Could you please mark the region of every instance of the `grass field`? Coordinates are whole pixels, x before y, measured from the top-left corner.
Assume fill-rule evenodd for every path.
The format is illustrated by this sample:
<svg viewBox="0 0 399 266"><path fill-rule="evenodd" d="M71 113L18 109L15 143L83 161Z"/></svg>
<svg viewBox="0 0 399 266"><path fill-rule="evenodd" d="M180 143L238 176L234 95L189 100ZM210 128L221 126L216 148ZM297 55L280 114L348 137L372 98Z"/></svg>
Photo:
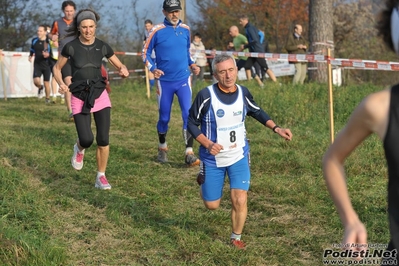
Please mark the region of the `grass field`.
<svg viewBox="0 0 399 266"><path fill-rule="evenodd" d="M76 136L74 124L68 121L65 107L59 104L47 106L36 98L0 100L0 265L229 265L322 265L323 250L341 241L342 227L325 186L321 170L321 159L329 144L328 90L326 85L309 84L296 87L290 85L276 86L269 82L264 90L250 83L246 83L257 101L279 125L290 128L294 135L293 141L288 143L250 117L246 124L251 145L252 175L247 223L242 234L248 248L244 251L235 249L228 245L230 233L230 203L227 183L221 206L218 210L208 211L203 206L196 181L197 168L187 168L184 164L184 147L181 134L181 121L178 103L175 98L168 137L170 164L156 163L157 145L157 108L155 94L147 100L144 84L126 82L112 86L112 117L110 143L110 157L106 175L113 189L109 191L101 191L94 188L96 170L95 145L86 151L84 169L76 172L69 163ZM349 187L355 208L368 228L369 242L386 244L389 239L386 209L386 168L381 143L373 135L353 153L346 163ZM383 88L370 85L334 88L334 116L336 133L342 128L355 106L369 93ZM199 83L193 94L201 88Z"/></svg>

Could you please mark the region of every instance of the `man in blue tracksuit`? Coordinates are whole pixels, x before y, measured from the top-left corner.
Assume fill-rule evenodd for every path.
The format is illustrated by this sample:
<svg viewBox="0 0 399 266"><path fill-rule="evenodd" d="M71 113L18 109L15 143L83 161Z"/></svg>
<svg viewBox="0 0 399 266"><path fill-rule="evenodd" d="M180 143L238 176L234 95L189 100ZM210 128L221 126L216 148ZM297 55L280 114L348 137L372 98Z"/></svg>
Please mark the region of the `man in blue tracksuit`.
<svg viewBox="0 0 399 266"><path fill-rule="evenodd" d="M185 163L190 166L199 165L200 161L193 153L193 139L187 130L187 124L189 109L191 105L192 96L190 74L190 67L194 75L198 75L200 68L195 65L193 60L190 56L190 28L179 19L180 12L182 8L179 0L165 0L163 4L163 13L165 16L164 22L155 26L147 39L143 48L142 57L143 61L148 69L153 73L156 80L159 112L159 119L157 124L157 128L159 140L158 151L158 161L164 163L168 161L167 156L168 149L166 139L174 95L175 93L178 98L182 114L183 126L183 135L186 147L185 156ZM152 51L155 51L155 63L151 57Z"/></svg>

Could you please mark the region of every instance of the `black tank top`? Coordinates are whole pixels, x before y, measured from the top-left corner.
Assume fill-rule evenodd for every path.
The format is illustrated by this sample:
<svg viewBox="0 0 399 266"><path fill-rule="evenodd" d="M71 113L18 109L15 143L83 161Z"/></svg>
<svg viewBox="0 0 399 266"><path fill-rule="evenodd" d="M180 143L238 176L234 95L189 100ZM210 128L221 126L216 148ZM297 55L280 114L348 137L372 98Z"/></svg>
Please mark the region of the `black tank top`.
<svg viewBox="0 0 399 266"><path fill-rule="evenodd" d="M399 247L399 84L391 87L391 93L389 111L389 116L387 132L386 133L383 144L388 168L388 209L391 238L395 247Z"/></svg>
<svg viewBox="0 0 399 266"><path fill-rule="evenodd" d="M83 45L77 38L72 41L66 44L63 49L61 54L65 57L70 58L72 73L72 82L84 80L102 78L101 71L102 61L103 57L110 58L114 53L111 47L106 43L96 38L93 44L89 45Z"/></svg>

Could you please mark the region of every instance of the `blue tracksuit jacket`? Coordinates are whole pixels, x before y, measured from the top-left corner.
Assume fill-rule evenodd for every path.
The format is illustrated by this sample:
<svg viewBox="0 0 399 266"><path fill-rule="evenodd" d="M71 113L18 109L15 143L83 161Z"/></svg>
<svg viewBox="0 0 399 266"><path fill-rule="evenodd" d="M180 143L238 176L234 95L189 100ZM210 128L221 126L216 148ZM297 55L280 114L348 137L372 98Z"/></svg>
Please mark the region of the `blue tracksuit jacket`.
<svg viewBox="0 0 399 266"><path fill-rule="evenodd" d="M160 78L161 81L175 81L187 79L190 75L189 66L194 63L194 62L190 55L190 45L191 41L190 34L190 28L180 20L175 27L165 18L163 23L156 25L150 33L143 48L142 55L143 61L148 69L152 71L156 68L161 70L165 73ZM154 49L156 54L155 63L153 58L151 58L151 54Z"/></svg>

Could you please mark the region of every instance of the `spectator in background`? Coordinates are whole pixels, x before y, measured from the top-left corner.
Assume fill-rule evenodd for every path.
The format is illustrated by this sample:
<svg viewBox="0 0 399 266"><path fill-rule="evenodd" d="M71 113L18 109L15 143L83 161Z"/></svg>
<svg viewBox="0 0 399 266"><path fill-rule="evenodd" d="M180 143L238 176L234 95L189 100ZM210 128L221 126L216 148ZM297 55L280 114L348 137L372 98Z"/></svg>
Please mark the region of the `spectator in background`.
<svg viewBox="0 0 399 266"><path fill-rule="evenodd" d="M50 79L51 73L49 60L51 52L51 48L47 36L46 25L40 25L37 30L37 37L33 38L30 49L30 54L28 58L29 62L32 62L32 58L34 57L33 80L34 84L38 89L38 98L41 99L43 92L43 85L41 80L41 76L43 76L43 80L45 91L45 100L46 104L50 103Z"/></svg>
<svg viewBox="0 0 399 266"><path fill-rule="evenodd" d="M213 74L212 63L213 60L215 56L215 51L217 50L212 47L211 46L209 50L210 50L213 52L207 56L207 62L209 69L210 74L212 78L212 83L216 83L217 81L214 76Z"/></svg>
<svg viewBox="0 0 399 266"><path fill-rule="evenodd" d="M302 27L300 24L296 24L294 28L294 32L288 36L287 42L285 48L289 54L305 54L308 48L308 46L307 42L302 36ZM295 64L294 62L296 72L293 78L293 84L303 84L306 77L307 69L307 62L296 62Z"/></svg>
<svg viewBox="0 0 399 266"><path fill-rule="evenodd" d="M49 62L51 73L53 68L53 67L56 63L58 59L58 42L54 42L51 38L48 38L51 49L51 51L49 59L48 58ZM58 87L58 85L53 75L52 74L51 81L52 101L52 103L56 103ZM47 34L49 34L51 31L51 27L50 25L46 25Z"/></svg>
<svg viewBox="0 0 399 266"><path fill-rule="evenodd" d="M56 79L60 87L59 92L64 93L68 91L72 92L71 101L72 111L74 116L74 120L78 138L73 148L73 155L70 162L75 170L82 170L85 150L93 144L94 138L91 126L92 113L95 121L97 149L96 153L97 165L97 171L95 187L103 190L107 189L111 189L105 174L109 156L109 138L111 107L111 102L106 87L106 81L101 72L102 61L105 56L113 66L119 70L119 75L124 78L129 75L127 68L120 61L110 46L101 40L96 38L96 33L97 23L100 18L97 13L89 9L84 9L79 11L73 23L66 36L72 36L73 40L65 44L58 59L53 71ZM68 86L62 77L62 69L69 60L71 66L73 83Z"/></svg>
<svg viewBox="0 0 399 266"><path fill-rule="evenodd" d="M254 65L255 73L259 76L263 83L266 76L266 74L264 68L261 68L261 67L258 62L255 62ZM264 46L265 53L269 53L269 49L267 39L266 41L264 31L260 30L258 30L259 39L260 43ZM264 44L265 43L267 44Z"/></svg>
<svg viewBox="0 0 399 266"><path fill-rule="evenodd" d="M229 32L230 36L233 37L233 43L235 51L244 52L249 52L248 48L244 49L241 48L248 43L247 39L244 35L239 33L239 30L237 26L234 25L230 27ZM255 74L252 69L252 66L246 66L246 64L248 57L244 56L238 56L236 59L236 64L239 72L244 66L247 79L248 80L252 79L253 76L260 86L263 86L263 82L260 80L259 76L255 75Z"/></svg>
<svg viewBox="0 0 399 266"><path fill-rule="evenodd" d="M228 51L235 51L234 45L233 41L229 41L226 49Z"/></svg>
<svg viewBox="0 0 399 266"><path fill-rule="evenodd" d="M73 40L75 38L72 36L67 36L67 31L73 21L76 10L76 4L72 1L64 1L62 4L62 9L64 16L58 19L53 22L51 31L48 35L53 41L58 43L58 53L61 52L65 44ZM68 61L62 69L62 76L65 83L68 87L71 83L72 74L71 70L71 66ZM69 91L67 91L64 96L69 118L71 121L73 118L72 110L71 107L71 95Z"/></svg>
<svg viewBox="0 0 399 266"><path fill-rule="evenodd" d="M191 50L199 50L204 51L205 47L202 42L201 34L199 33L195 33L193 40L193 41L190 46L190 49L191 55L195 63L200 69L199 74L197 75L193 74L192 77L192 86L194 87L196 83L197 80L203 81L204 73L207 62L207 60L205 52L200 52L198 51L194 52Z"/></svg>
<svg viewBox="0 0 399 266"><path fill-rule="evenodd" d="M151 31L153 27L153 23L150 19L146 19L144 22L145 28L143 46L148 38ZM150 85L150 89L151 91L155 84L154 75L151 71L145 71L148 72L148 76ZM155 62L155 51L153 51L152 55L151 53L151 57Z"/></svg>
<svg viewBox="0 0 399 266"><path fill-rule="evenodd" d="M259 29L258 34L260 39L260 43L263 44L265 53L270 53L269 45L267 39L266 39L264 31Z"/></svg>
<svg viewBox="0 0 399 266"><path fill-rule="evenodd" d="M242 46L242 49L247 48L249 48L249 51L252 52L265 53L264 48L259 39L259 32L257 28L249 22L248 16L244 15L242 16L241 16L239 20L241 25L244 27L248 41L248 43ZM277 80L273 72L268 66L266 61L265 58L255 57L249 57L246 62L245 68L252 67L256 61L257 62L258 62L261 68L263 68L266 73L270 78L272 81L277 82ZM263 86L263 82L262 85L260 86Z"/></svg>
<svg viewBox="0 0 399 266"><path fill-rule="evenodd" d="M370 136L374 134L380 139L387 165L388 182L387 189L387 196L388 204L387 209L389 224L390 240L380 265L398 265L399 231L399 152L398 148L399 142L398 136L399 128L399 85L397 84L389 88L370 94L356 107L346 125L326 152L323 159L323 172L328 190L333 200L344 229L342 243L347 251L358 252L363 252L369 247L366 228L353 206L349 194L347 182L350 176L346 176L345 161L357 147L361 145ZM386 0L377 22L378 34L389 49L399 54L399 13L397 0ZM371 217L372 211L362 211L362 218L371 222L375 220ZM363 195L368 192L351 185L351 193L357 193ZM368 209L362 203L376 206L371 202L358 202L356 204L359 210ZM374 156L383 156L380 154L367 154L367 158ZM385 234L386 228L381 228L379 234ZM385 180L385 174L380 178Z"/></svg>
<svg viewBox="0 0 399 266"><path fill-rule="evenodd" d="M187 132L187 124L188 114L192 99L192 94L190 78L190 67L194 75L198 75L200 70L199 68L191 58L190 51L191 36L189 25L183 24L179 17L182 8L179 0L165 0L163 3L163 13L165 17L164 22L154 27L143 48L142 57L146 67L153 73L157 83L157 88L159 117L157 125L158 139L159 139L157 160L162 163L168 162L167 154L168 150L166 139L174 95L176 94L180 105L183 123L183 136L186 148L185 153L185 163L189 166L199 165L200 161L194 154L193 149L193 137ZM155 61L150 57L154 49L156 56Z"/></svg>
<svg viewBox="0 0 399 266"><path fill-rule="evenodd" d="M249 157L249 145L246 137L245 120L247 115L251 116L263 125L289 142L293 137L290 129L281 128L257 105L248 89L236 83L238 73L234 58L229 55L216 55L213 61L213 74L219 82L203 89L197 95L190 110L188 126L189 131L201 145L199 154L201 159L200 171L196 180L200 186L200 194L206 207L211 210L217 209L221 202L226 175L228 175L230 183L230 195L232 207L231 214L232 231L230 237L230 243L239 249L244 249L246 245L241 239L242 234L247 215L247 200L251 177Z"/></svg>

